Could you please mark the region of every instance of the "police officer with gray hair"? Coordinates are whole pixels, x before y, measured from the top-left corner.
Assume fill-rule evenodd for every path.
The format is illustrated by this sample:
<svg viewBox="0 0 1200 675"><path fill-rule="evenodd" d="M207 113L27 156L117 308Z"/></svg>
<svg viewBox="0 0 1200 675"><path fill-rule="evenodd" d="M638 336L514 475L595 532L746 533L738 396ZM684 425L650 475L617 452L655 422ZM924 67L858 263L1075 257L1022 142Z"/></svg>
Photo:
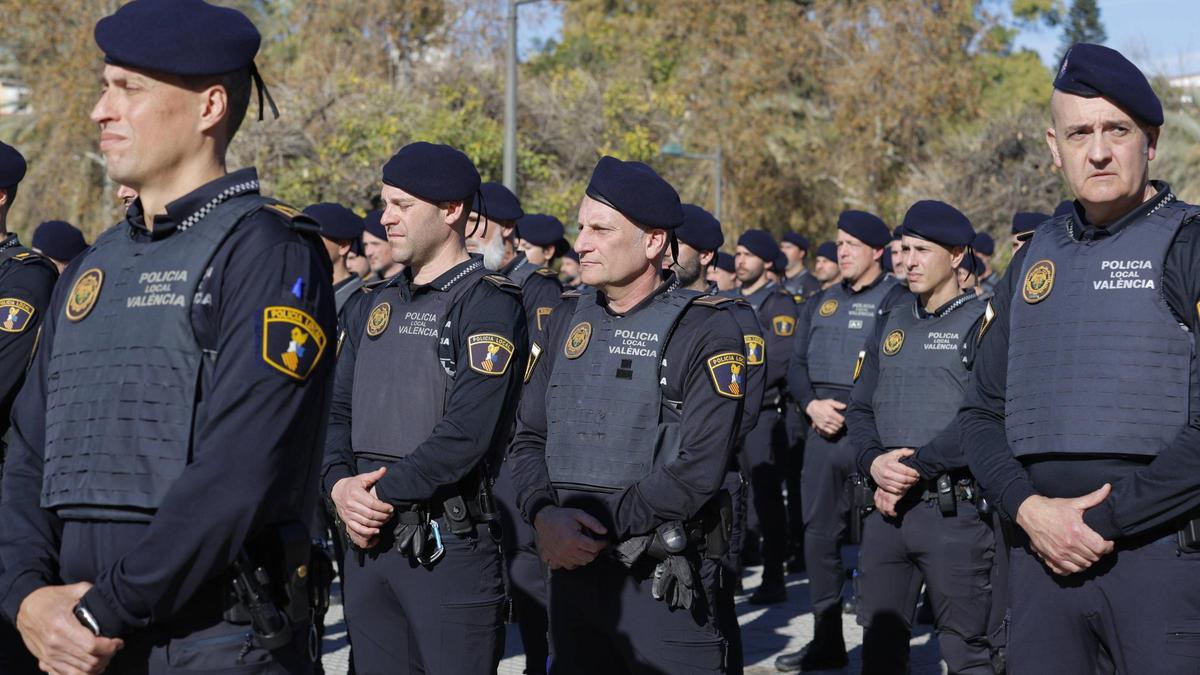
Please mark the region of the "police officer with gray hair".
<svg viewBox="0 0 1200 675"><path fill-rule="evenodd" d="M908 210L903 223L902 252L912 298L892 306L877 322L845 418L860 474L872 477L876 510L866 517L858 571L858 621L864 626L863 675L907 673L912 624L923 582L928 589L942 654L950 673L992 673L990 644L986 638L990 603L990 573L995 550L989 516L978 511L978 491L967 468L955 419L966 392L977 332L985 309L972 292L959 290L955 266L969 251L974 233L968 218L951 206L937 201L918 201Z"/></svg>
<svg viewBox="0 0 1200 675"><path fill-rule="evenodd" d="M1200 589L1195 582L1200 565L1200 449L1200 377L1196 361L1200 292L1199 208L1176 199L1167 184L1149 178L1164 118L1160 102L1143 74L1118 51L1082 42L1068 49L1055 78L1047 140L1051 155L1075 197L1073 209L1038 226L1032 239L1017 252L986 313L975 370L962 421L963 447L989 501L1016 524L1009 550L1010 621L1008 639L1009 668L1016 673L1096 672L1101 663L1120 673L1196 673L1195 626Z"/></svg>
<svg viewBox="0 0 1200 675"><path fill-rule="evenodd" d="M662 274L662 262L684 217L676 191L645 164L603 157L594 170L579 211L580 233L576 243L589 292L570 292L550 316L547 328L532 346L529 378L509 456L523 515L535 526L540 554L550 567L551 673L723 672L725 647L700 580L727 550L727 524L720 496L741 419L746 382L744 340L728 299L682 291L676 274Z"/></svg>

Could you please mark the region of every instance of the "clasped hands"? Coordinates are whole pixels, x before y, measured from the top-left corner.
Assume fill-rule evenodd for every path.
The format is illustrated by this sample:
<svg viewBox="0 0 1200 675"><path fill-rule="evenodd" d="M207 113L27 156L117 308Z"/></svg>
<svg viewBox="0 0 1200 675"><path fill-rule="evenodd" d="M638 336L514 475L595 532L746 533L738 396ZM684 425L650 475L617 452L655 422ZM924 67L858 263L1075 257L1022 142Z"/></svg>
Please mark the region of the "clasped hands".
<svg viewBox="0 0 1200 675"><path fill-rule="evenodd" d="M85 581L68 585L45 586L29 594L21 603L16 620L16 625L27 648L38 660L39 669L53 675L95 675L103 673L118 650L123 647L123 640L96 636L82 625L73 613L75 607L93 585Z"/></svg>

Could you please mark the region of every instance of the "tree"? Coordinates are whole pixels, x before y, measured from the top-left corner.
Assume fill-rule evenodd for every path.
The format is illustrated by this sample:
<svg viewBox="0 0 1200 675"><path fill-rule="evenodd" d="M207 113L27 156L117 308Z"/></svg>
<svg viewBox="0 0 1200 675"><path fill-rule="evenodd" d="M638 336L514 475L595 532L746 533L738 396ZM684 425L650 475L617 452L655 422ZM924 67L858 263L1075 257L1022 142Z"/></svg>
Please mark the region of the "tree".
<svg viewBox="0 0 1200 675"><path fill-rule="evenodd" d="M1058 56L1060 62L1068 49L1074 44L1082 42L1101 44L1107 40L1107 35L1100 18L1100 9L1096 0L1074 0L1065 19L1062 41Z"/></svg>

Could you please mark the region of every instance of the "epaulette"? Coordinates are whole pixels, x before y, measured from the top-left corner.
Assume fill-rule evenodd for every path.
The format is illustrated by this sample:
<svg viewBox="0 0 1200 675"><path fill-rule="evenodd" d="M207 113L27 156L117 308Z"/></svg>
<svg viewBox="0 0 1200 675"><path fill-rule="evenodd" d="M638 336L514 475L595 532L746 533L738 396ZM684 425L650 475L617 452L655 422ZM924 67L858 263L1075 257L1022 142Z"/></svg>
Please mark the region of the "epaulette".
<svg viewBox="0 0 1200 675"><path fill-rule="evenodd" d="M34 251L24 251L11 256L12 260L28 264L33 263L49 263L48 259Z"/></svg>
<svg viewBox="0 0 1200 675"><path fill-rule="evenodd" d="M385 284L390 280L387 279L376 279L365 282L361 288L360 286L360 292L369 293Z"/></svg>
<svg viewBox="0 0 1200 675"><path fill-rule="evenodd" d="M482 277L482 279L503 290L520 292L521 287L502 274L489 274Z"/></svg>
<svg viewBox="0 0 1200 675"><path fill-rule="evenodd" d="M807 297L802 294L792 294L793 301L797 304L801 304L806 303Z"/></svg>
<svg viewBox="0 0 1200 675"><path fill-rule="evenodd" d="M582 293L578 290L573 289L564 291L560 295L560 299L564 299L577 298L582 296Z"/></svg>
<svg viewBox="0 0 1200 675"><path fill-rule="evenodd" d="M535 273L541 276L549 278L553 278L557 279L558 275L555 271L546 267L542 267L535 270Z"/></svg>
<svg viewBox="0 0 1200 675"><path fill-rule="evenodd" d="M282 202L271 202L263 205L263 208L275 212L288 220L292 220L302 215L302 212Z"/></svg>
<svg viewBox="0 0 1200 675"><path fill-rule="evenodd" d="M720 307L728 303L734 302L734 299L726 296L710 295L704 295L695 298L692 302L692 304L713 307Z"/></svg>
<svg viewBox="0 0 1200 675"><path fill-rule="evenodd" d="M271 201L264 204L262 208L281 216L287 221L292 230L308 234L320 234L320 225L309 216L289 205L278 201Z"/></svg>

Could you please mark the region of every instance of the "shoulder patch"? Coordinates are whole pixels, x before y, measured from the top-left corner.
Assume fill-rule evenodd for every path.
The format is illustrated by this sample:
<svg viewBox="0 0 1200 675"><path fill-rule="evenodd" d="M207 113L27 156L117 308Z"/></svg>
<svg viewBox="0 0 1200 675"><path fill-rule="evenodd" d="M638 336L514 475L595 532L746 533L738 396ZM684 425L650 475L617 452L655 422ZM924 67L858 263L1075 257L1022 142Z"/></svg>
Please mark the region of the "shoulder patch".
<svg viewBox="0 0 1200 675"><path fill-rule="evenodd" d="M714 307L719 307L729 303L733 302L733 298L725 296L711 295L703 295L695 298L692 302L692 304Z"/></svg>
<svg viewBox="0 0 1200 675"><path fill-rule="evenodd" d="M713 386L717 393L723 397L735 399L743 399L745 394L746 366L746 359L743 355L732 352L726 352L710 357L707 361L707 367L712 379Z"/></svg>
<svg viewBox="0 0 1200 675"><path fill-rule="evenodd" d="M502 375L506 372L515 350L514 344L509 340L497 334L491 333L483 333L468 336L469 365L471 369L484 375L493 376Z"/></svg>
<svg viewBox="0 0 1200 675"><path fill-rule="evenodd" d="M557 279L558 275L553 269L542 267L535 270L535 273L541 276L549 278Z"/></svg>
<svg viewBox="0 0 1200 675"><path fill-rule="evenodd" d="M772 327L775 334L781 337L788 337L794 334L796 320L794 317L786 315L777 315L772 318Z"/></svg>
<svg viewBox="0 0 1200 675"><path fill-rule="evenodd" d="M264 309L262 333L262 358L269 366L297 380L306 380L323 355L327 340L325 333L315 319L305 311L296 308L283 306L271 306Z"/></svg>
<svg viewBox="0 0 1200 675"><path fill-rule="evenodd" d="M805 303L807 299L804 295L800 294L794 294L792 297L794 302L797 304L801 304Z"/></svg>
<svg viewBox="0 0 1200 675"><path fill-rule="evenodd" d="M15 298L0 298L0 331L11 333L21 333L27 328L36 312L33 305L25 301Z"/></svg>
<svg viewBox="0 0 1200 675"><path fill-rule="evenodd" d="M489 274L482 277L482 279L503 290L514 291L520 291L521 287L503 275L497 274Z"/></svg>
<svg viewBox="0 0 1200 675"><path fill-rule="evenodd" d="M764 338L758 335L744 335L746 363L751 366L758 366L764 363L766 344Z"/></svg>

